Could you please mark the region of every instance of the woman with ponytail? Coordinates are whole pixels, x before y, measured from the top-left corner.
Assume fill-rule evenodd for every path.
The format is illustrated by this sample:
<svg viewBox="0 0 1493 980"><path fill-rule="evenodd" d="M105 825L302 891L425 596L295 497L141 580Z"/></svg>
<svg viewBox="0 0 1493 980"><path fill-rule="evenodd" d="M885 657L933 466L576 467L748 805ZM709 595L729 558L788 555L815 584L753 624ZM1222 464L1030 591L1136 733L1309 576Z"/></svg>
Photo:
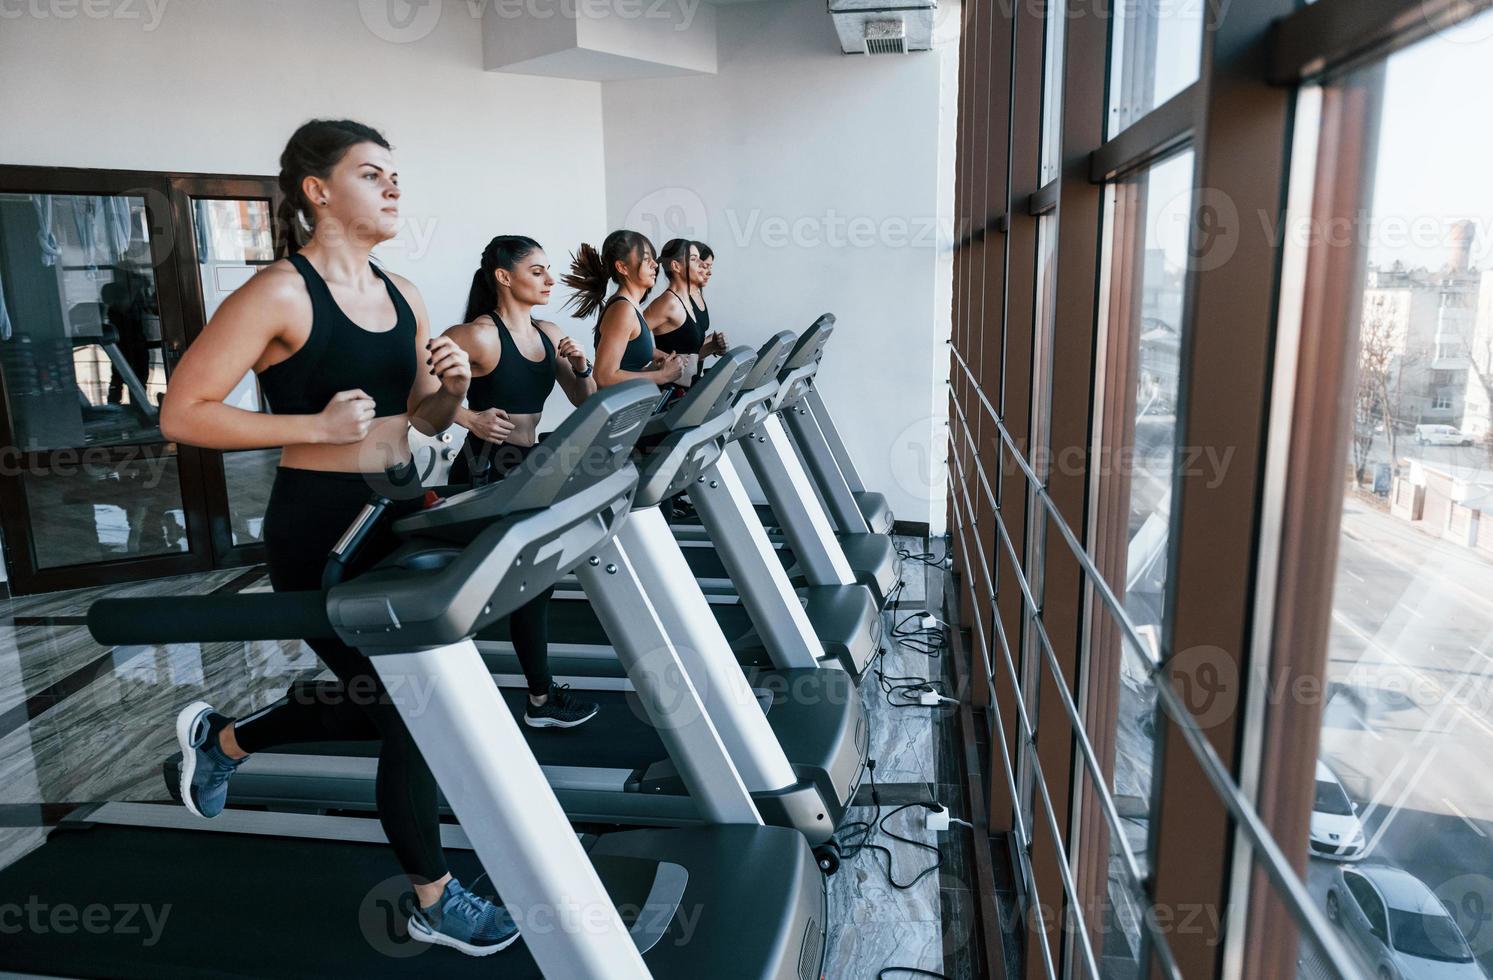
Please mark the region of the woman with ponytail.
<svg viewBox="0 0 1493 980"><path fill-rule="evenodd" d="M578 317L585 318L600 309L601 313L595 333L597 385L604 387L639 378L661 385L676 383L683 369L679 355L655 350L652 332L640 305L656 282L658 267L653 248L645 236L630 230L616 230L607 236L600 251L584 243L573 257L570 271L562 281L576 292L571 301ZM605 295L611 283L618 287L609 300Z"/></svg>
<svg viewBox="0 0 1493 980"><path fill-rule="evenodd" d="M452 424L470 383L469 357L449 336L430 338L428 317L418 290L405 278L384 272L369 261L372 248L395 236L401 195L389 143L375 129L349 120L313 120L296 130L281 155L282 226L289 256L264 268L225 300L175 368L162 406L159 425L168 440L219 450L283 447L263 523L270 583L277 590L319 590L328 553L361 510L391 464L410 463L408 429L435 434ZM295 685L284 699L244 718L230 719L199 700L178 713L175 732L182 752L180 799L195 816L215 817L226 807L228 780L249 753L277 745L330 740L381 740L375 794L382 828L417 896L407 929L415 941L449 946L471 955L488 955L511 944L519 934L506 910L469 892L449 873L441 847L436 781L368 658L337 639L308 642L338 680ZM399 544L386 519L364 542L348 574L368 568ZM244 410L224 402L248 370L254 371L273 414ZM418 499L396 502L391 519L418 507ZM352 911L331 909L334 918Z"/></svg>
<svg viewBox="0 0 1493 980"><path fill-rule="evenodd" d="M684 362L678 388L687 389L702 369L704 357L724 353L728 346L723 332L709 332L708 312L695 306L691 294L705 284L698 244L684 239L674 239L666 243L660 255L661 263L669 287L646 308L645 316L653 332L657 349L677 353Z"/></svg>
<svg viewBox="0 0 1493 980"><path fill-rule="evenodd" d="M496 479L506 475L534 450L544 404L557 382L573 405L579 405L597 389L590 364L576 343L551 322L534 319L533 308L546 304L555 281L546 254L534 239L506 234L492 239L485 249L471 285L464 322L446 332L470 357L472 377L466 407L457 411L456 421L470 432L448 478L453 485L471 483L476 475ZM528 683L529 694L524 720L530 727L574 728L596 716L598 705L574 698L567 685L554 685L547 658L548 612L552 588L540 593L510 616L510 635Z"/></svg>

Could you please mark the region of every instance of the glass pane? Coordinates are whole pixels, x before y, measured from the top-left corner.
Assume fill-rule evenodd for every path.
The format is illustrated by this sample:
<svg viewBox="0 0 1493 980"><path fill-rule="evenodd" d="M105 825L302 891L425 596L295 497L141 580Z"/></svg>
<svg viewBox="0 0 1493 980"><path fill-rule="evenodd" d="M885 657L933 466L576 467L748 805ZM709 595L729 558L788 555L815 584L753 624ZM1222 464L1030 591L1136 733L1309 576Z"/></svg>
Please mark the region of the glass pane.
<svg viewBox="0 0 1493 980"><path fill-rule="evenodd" d="M1493 189L1485 173L1493 132L1466 124L1455 107L1426 96L1437 91L1483 92L1493 81L1493 19L1485 16L1458 29L1433 35L1345 84L1382 93L1376 144L1368 148L1375 177L1367 209L1357 376L1351 387L1350 447L1341 469L1341 512L1314 809L1310 820L1308 889L1338 922L1346 943L1375 965L1391 963L1396 976L1480 975L1468 959L1493 972L1493 603L1493 464L1489 455L1489 407L1493 382L1493 277L1489 265ZM1386 900L1377 931L1349 908L1343 868L1356 867Z"/></svg>
<svg viewBox="0 0 1493 980"><path fill-rule="evenodd" d="M228 494L232 541L233 546L261 543L263 519L280 457L280 450L276 448L227 453L222 456Z"/></svg>
<svg viewBox="0 0 1493 980"><path fill-rule="evenodd" d="M1042 112L1042 138L1039 183L1044 185L1057 177L1060 169L1060 150L1063 48L1065 40L1066 8L1065 0L1050 0L1045 28L1044 69Z"/></svg>
<svg viewBox="0 0 1493 980"><path fill-rule="evenodd" d="M1173 459L1177 440L1176 407L1192 195L1193 156L1188 150L1110 188L1106 198L1106 273L1110 303L1107 319L1109 359L1105 381L1104 458L1100 459L1102 513L1096 538L1096 561L1146 646L1138 650L1125 638L1109 608L1095 598L1091 605L1089 657L1099 675L1090 680L1096 723L1114 726L1109 787L1122 823L1123 841L1108 833L1109 893L1116 912L1105 936L1105 956L1115 964L1115 976L1136 976L1142 951L1141 921L1137 914L1122 914L1129 885L1122 851L1127 845L1143 876L1149 872L1158 714L1149 665L1160 655L1164 625ZM1103 821L1096 803L1087 820Z"/></svg>
<svg viewBox="0 0 1493 980"><path fill-rule="evenodd" d="M164 455L125 451L90 450L79 457L56 453L49 462L21 474L29 509L37 568L48 568L189 551L176 455L168 450Z"/></svg>
<svg viewBox="0 0 1493 980"><path fill-rule="evenodd" d="M158 404L166 386L156 288L141 197L0 194L0 368L4 373L16 444L23 452L156 441L159 437Z"/></svg>
<svg viewBox="0 0 1493 980"><path fill-rule="evenodd" d="M193 199L193 210L205 320L210 319L227 296L247 281L263 266L274 262L270 202L259 199ZM236 546L262 542L262 520L280 454L278 448L223 454L223 462L228 498L232 544ZM224 402L249 411L267 411L253 371L246 373Z"/></svg>
<svg viewBox="0 0 1493 980"><path fill-rule="evenodd" d="M1111 68L1108 135L1112 137L1198 79L1202 46L1205 0L1116 0L1111 25Z"/></svg>
<svg viewBox="0 0 1493 980"><path fill-rule="evenodd" d="M1052 465L1049 449L1052 395L1052 345L1056 280L1057 219L1053 213L1041 216L1038 225L1038 265L1034 309L1035 331L1033 352L1031 429L1029 460L1038 479L1045 482ZM1044 545L1048 523L1045 514L1045 504L1033 487L1027 486L1027 499L1026 574L1030 590L1040 604L1043 595L1045 560ZM1041 710L1039 695L1041 677L1049 670L1045 660L1045 652L1034 626L1029 622L1023 634L1019 662L1022 673L1023 695L1031 724L1038 727ZM1042 816L1036 799L1035 775L1023 751L1021 758L1021 792L1028 828Z"/></svg>

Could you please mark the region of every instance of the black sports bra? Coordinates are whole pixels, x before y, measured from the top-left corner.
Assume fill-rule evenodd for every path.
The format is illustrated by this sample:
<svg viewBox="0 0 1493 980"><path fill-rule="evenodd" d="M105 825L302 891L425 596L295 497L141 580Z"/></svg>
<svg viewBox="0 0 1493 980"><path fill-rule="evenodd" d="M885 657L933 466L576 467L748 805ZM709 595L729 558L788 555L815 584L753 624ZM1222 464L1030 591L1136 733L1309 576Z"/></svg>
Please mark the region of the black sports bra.
<svg viewBox="0 0 1493 980"><path fill-rule="evenodd" d="M686 315L683 324L674 330L655 335L657 349L682 355L693 355L699 353L706 337L705 324L693 314L692 303L670 290L668 291L685 307Z"/></svg>
<svg viewBox="0 0 1493 980"><path fill-rule="evenodd" d="M467 397L469 407L476 412L494 408L513 413L530 414L541 412L548 397L556 383L556 349L547 334L532 320L541 337L545 353L541 360L535 362L524 356L515 343L508 329L497 313L489 314L496 325L501 339L501 352L497 366L489 373L471 380Z"/></svg>
<svg viewBox="0 0 1493 980"><path fill-rule="evenodd" d="M624 371L635 372L644 371L651 365L655 347L653 335L641 311L623 296L615 293L607 302L603 310L603 317L607 308L619 301L627 302L631 305L640 325L639 334L628 342L620 361L619 368ZM599 345L599 321L597 331L597 342Z"/></svg>
<svg viewBox="0 0 1493 980"><path fill-rule="evenodd" d="M383 280L398 316L391 330L376 332L361 328L341 310L323 278L303 255L295 252L288 257L305 282L313 306L311 331L305 343L285 360L257 372L261 390L273 413L318 415L337 392L360 388L374 399L376 418L406 413L417 370L415 316L395 284L374 264L369 266Z"/></svg>

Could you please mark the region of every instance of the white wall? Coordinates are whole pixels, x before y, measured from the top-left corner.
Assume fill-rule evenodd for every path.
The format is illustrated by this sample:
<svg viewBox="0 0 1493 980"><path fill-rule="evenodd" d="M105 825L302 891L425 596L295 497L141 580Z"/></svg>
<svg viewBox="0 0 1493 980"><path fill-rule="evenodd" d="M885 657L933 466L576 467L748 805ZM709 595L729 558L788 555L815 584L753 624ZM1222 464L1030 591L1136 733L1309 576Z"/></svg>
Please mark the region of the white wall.
<svg viewBox="0 0 1493 980"><path fill-rule="evenodd" d="M458 320L481 248L497 232L524 232L545 243L558 272L580 240L598 244L610 228L631 225L662 241L682 231L711 242L718 257L709 300L715 322L739 342L755 344L780 328L801 329L823 311L840 319L822 374L822 390L868 484L887 493L899 518L942 526L949 288L955 41L945 37L935 52L873 58L842 55L824 5L798 0L722 5L718 10L719 74L603 83L483 72L481 4L457 0L422 7L343 0L119 0L105 5L6 5L0 16L0 163L274 175L285 139L301 121L316 116L346 116L380 127L393 142L403 184L404 233L378 250L383 261L419 286L438 330ZM563 317L557 303L545 312L589 348L592 326ZM958 24L957 2L945 0L939 23Z"/></svg>
<svg viewBox="0 0 1493 980"><path fill-rule="evenodd" d="M755 345L779 329L803 330L820 312L834 312L839 321L822 370L822 392L867 484L886 493L899 519L944 524L942 405L946 404L949 268L947 240L953 201L940 185L952 183L952 117L940 107L951 103L957 43L943 43L936 52L877 58L841 55L831 19L822 4L791 0L724 5L718 9L719 67L716 76L609 82L603 88L609 226L637 228L661 243L680 234L709 241L717 257L708 297L713 324L726 330L731 340Z"/></svg>
<svg viewBox="0 0 1493 980"><path fill-rule="evenodd" d="M598 83L482 72L481 24L465 0L451 0L404 26L376 21L356 0L200 0L157 3L158 24L144 0L112 5L117 16L36 16L14 3L0 27L0 163L275 175L283 144L297 125L311 117L349 117L377 127L391 140L401 177L404 232L376 253L388 267L411 278L421 290L437 331L459 321L481 250L495 233L527 233L545 244L556 267L562 269L576 243L597 233L606 222L600 90ZM589 324L567 326L578 338L591 336ZM564 324L557 305L545 314Z"/></svg>

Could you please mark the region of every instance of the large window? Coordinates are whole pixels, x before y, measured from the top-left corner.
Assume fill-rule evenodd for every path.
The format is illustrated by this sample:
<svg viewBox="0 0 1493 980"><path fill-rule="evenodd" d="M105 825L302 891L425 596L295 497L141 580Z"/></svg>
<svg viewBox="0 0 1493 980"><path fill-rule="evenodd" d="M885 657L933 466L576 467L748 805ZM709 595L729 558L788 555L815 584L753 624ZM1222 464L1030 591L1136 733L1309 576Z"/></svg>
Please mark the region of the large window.
<svg viewBox="0 0 1493 980"><path fill-rule="evenodd" d="M1308 887L1372 976L1478 976L1472 962L1493 971L1493 464L1484 440L1493 374L1493 310L1478 301L1492 290L1493 192L1485 171L1493 153L1493 129L1465 121L1462 104L1427 97L1430 92L1478 92L1493 86L1493 20L1486 16L1413 46L1332 85L1361 95L1371 124L1357 128L1370 181L1359 196L1362 298L1359 309L1345 455L1335 489L1340 509L1314 802L1310 823ZM1465 370L1445 361L1469 347L1474 354ZM1317 951L1303 950L1304 975L1315 975ZM1428 404L1436 423L1421 423L1415 405ZM1413 351L1435 345L1434 369Z"/></svg>
<svg viewBox="0 0 1493 980"><path fill-rule="evenodd" d="M1208 5L1205 0L1116 0L1112 9L1112 30L1108 133L1112 137L1197 80L1202 50L1204 14Z"/></svg>
<svg viewBox="0 0 1493 980"><path fill-rule="evenodd" d="M1092 697L1111 699L1098 715L1112 725L1110 787L1125 824L1125 840L1144 871L1151 853L1159 718L1150 670L1161 651L1166 619L1165 596L1172 525L1173 465L1177 447L1177 411L1190 207L1194 156L1185 151L1110 186L1105 197L1105 230L1109 299L1104 332L1108 351L1103 387L1109 396L1100 402L1097 470L1100 513L1096 535L1107 545L1095 547L1100 569L1146 645L1141 650L1125 639L1101 604L1093 604L1088 662L1092 669L1115 673L1115 682L1094 685ZM1121 871L1120 841L1113 838L1107 898L1114 915L1105 934L1105 957L1115 978L1139 975L1142 960L1140 902Z"/></svg>

